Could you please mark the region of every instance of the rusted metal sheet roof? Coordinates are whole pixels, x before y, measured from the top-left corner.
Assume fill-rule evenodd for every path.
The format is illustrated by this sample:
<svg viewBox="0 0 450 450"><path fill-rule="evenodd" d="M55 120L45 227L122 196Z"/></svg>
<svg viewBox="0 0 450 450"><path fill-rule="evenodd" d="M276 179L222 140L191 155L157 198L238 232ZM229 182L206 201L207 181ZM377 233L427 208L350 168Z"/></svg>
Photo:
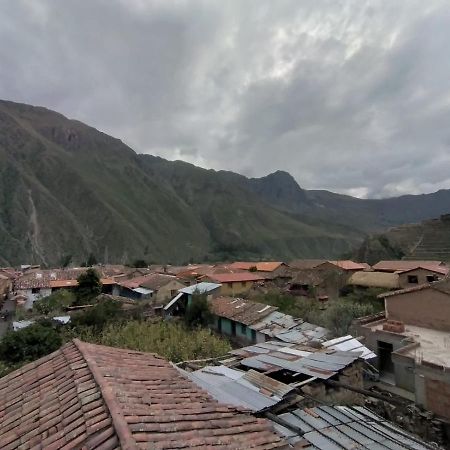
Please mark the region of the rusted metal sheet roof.
<svg viewBox="0 0 450 450"><path fill-rule="evenodd" d="M11 449L20 447L113 449L164 448L199 447L254 448L262 449L286 447L286 442L274 432L270 423L265 419L258 419L233 407L218 403L213 397L182 374L166 360L151 354L84 343L75 339L55 352L21 368L0 379L0 440L3 449Z"/></svg>
<svg viewBox="0 0 450 450"><path fill-rule="evenodd" d="M250 325L261 320L276 310L278 308L272 306L239 298L227 297L222 296L210 300L210 308L212 313L220 317L223 317L246 325Z"/></svg>
<svg viewBox="0 0 450 450"><path fill-rule="evenodd" d="M230 351L231 354L241 358L240 363L241 365L264 372L268 371L285 370L295 373L307 375L323 379L329 378L357 360L362 352L340 351L310 348L299 345L290 344L283 346L275 346L279 343L275 341L270 341L262 344L257 344L239 349ZM276 348L267 349L267 344Z"/></svg>
<svg viewBox="0 0 450 450"><path fill-rule="evenodd" d="M293 390L294 388L255 371L244 372L223 366L208 366L190 373L182 371L183 374L188 377L203 389L210 393L212 396L222 403L231 404L256 412L279 403L283 397Z"/></svg>
<svg viewBox="0 0 450 450"><path fill-rule="evenodd" d="M293 387L292 387L258 372L253 370L249 370L244 374L243 378L249 382L253 385L268 392L277 397L282 398L293 390Z"/></svg>

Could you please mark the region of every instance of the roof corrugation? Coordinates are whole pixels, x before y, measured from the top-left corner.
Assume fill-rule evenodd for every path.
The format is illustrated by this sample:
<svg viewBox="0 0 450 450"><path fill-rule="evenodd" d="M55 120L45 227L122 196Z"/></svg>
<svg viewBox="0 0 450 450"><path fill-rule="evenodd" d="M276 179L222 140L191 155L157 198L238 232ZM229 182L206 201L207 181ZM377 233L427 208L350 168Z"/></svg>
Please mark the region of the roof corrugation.
<svg viewBox="0 0 450 450"><path fill-rule="evenodd" d="M199 386L204 389L217 400L224 403L242 407L254 411L259 411L263 409L276 404L281 400L283 396L290 392L293 388L257 372L251 371L247 373L221 366L208 366L199 370L190 373L180 369L184 375L188 377Z"/></svg>
<svg viewBox="0 0 450 450"><path fill-rule="evenodd" d="M345 448L349 449L360 448L399 450L405 448L416 450L424 450L432 448L421 440L407 433L386 420L363 407L331 406L322 406L309 409L298 409L288 413L281 414L279 417L290 424L295 426L303 431L301 437L290 429L288 429L275 423L275 429L281 434L293 445L303 440L301 448L309 450L315 449L322 450L331 450Z"/></svg>
<svg viewBox="0 0 450 450"><path fill-rule="evenodd" d="M178 292L189 294L199 293L200 294L207 293L213 291L221 286L221 284L204 282L200 282L202 283L195 284L181 289L180 288Z"/></svg>

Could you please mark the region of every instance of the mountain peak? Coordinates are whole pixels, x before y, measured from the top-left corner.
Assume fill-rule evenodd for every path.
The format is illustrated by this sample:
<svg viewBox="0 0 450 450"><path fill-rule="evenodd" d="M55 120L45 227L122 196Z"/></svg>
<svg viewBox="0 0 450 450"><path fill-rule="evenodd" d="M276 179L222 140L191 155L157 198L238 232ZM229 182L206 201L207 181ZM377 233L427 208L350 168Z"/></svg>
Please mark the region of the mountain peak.
<svg viewBox="0 0 450 450"><path fill-rule="evenodd" d="M274 171L276 172L271 173L266 176L259 178L259 180L265 180L265 182L275 183L280 186L285 186L285 187L289 186L291 188L295 186L298 189L303 190L299 185L295 179L289 172L281 170Z"/></svg>

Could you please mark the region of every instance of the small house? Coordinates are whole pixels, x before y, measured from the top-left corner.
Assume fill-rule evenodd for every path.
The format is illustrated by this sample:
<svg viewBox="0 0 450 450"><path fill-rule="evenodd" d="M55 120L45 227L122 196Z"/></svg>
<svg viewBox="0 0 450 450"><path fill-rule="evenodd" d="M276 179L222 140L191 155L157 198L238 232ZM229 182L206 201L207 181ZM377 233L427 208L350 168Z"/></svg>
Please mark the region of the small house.
<svg viewBox="0 0 450 450"><path fill-rule="evenodd" d="M231 273L220 273L207 275L203 278L210 281L221 284L220 294L226 296L233 296L241 295L247 292L258 282L264 281L263 277L259 275L244 271L245 272Z"/></svg>
<svg viewBox="0 0 450 450"><path fill-rule="evenodd" d="M220 290L221 284L206 282L202 282L179 289L177 295L163 307L163 314L167 317L184 315L187 307L192 301L192 297L196 294L205 294L208 299L214 298L220 294Z"/></svg>

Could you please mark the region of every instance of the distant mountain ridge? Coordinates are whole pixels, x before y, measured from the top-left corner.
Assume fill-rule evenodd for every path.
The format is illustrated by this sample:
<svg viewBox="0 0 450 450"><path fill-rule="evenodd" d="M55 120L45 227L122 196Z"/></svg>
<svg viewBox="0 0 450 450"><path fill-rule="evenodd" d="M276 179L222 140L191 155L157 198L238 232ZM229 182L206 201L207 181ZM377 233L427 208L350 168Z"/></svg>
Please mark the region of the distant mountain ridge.
<svg viewBox="0 0 450 450"><path fill-rule="evenodd" d="M367 233L389 226L431 218L450 211L450 191L442 191L432 194L383 200L363 200L324 191L309 191L302 189L289 173L279 171L262 178L250 178L231 172L206 170L181 161L169 161L149 155L139 155L120 141L79 122L44 108L0 100L0 265L27 263L59 264L64 260L79 264L92 252L101 262L125 262L140 258L148 261L182 263L191 260L248 259L284 259L321 257L335 258L359 245Z"/></svg>

